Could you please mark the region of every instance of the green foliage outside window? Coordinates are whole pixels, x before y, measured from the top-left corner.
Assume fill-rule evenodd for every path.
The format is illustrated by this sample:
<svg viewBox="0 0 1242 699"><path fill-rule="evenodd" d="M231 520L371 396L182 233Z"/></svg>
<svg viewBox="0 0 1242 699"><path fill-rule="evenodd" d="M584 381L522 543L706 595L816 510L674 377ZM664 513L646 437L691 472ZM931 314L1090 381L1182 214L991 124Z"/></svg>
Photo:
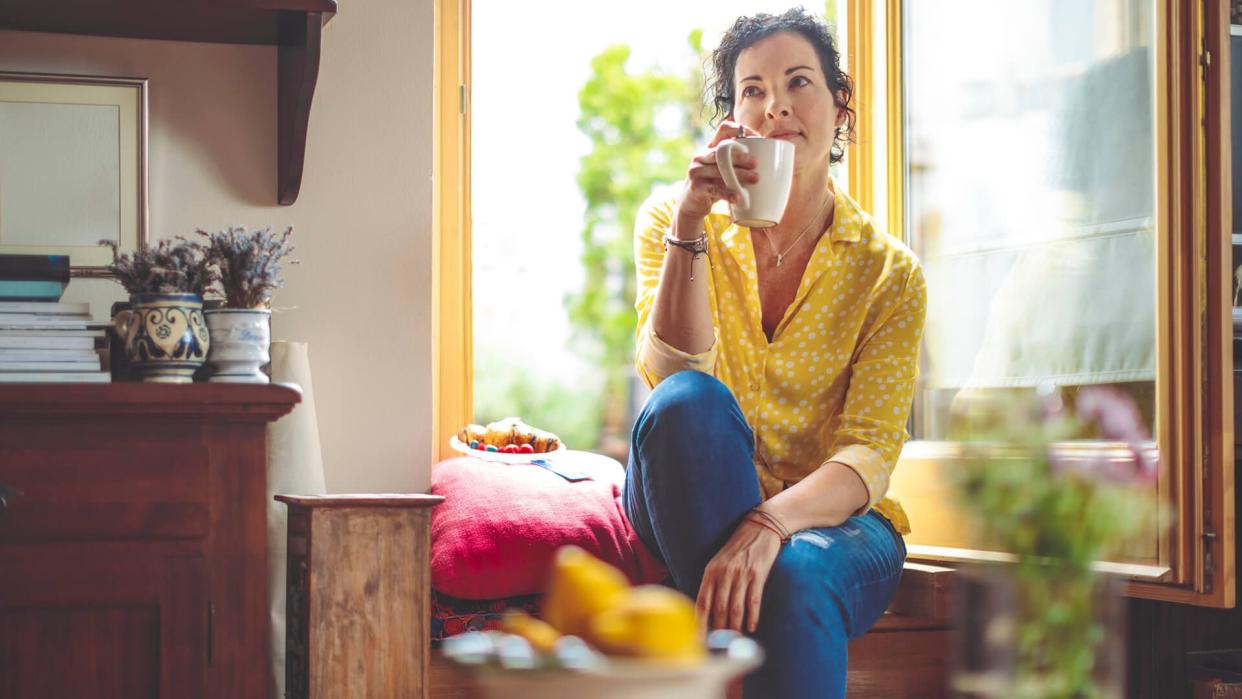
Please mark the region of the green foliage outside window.
<svg viewBox="0 0 1242 699"><path fill-rule="evenodd" d="M624 440L629 393L627 384L633 357L636 316L633 305L635 296L635 267L633 249L633 227L639 207L658 184L681 181L694 150L694 139L702 127L701 91L702 81L700 65L689 66L685 75L674 75L655 70L635 73L627 69L631 51L627 45L611 45L592 59L592 76L579 92L579 129L591 139L592 149L582 160L577 182L587 203L582 234L584 285L565 299L576 335L590 340L604 373L602 442ZM696 30L688 38L696 55L702 58L701 32Z"/></svg>

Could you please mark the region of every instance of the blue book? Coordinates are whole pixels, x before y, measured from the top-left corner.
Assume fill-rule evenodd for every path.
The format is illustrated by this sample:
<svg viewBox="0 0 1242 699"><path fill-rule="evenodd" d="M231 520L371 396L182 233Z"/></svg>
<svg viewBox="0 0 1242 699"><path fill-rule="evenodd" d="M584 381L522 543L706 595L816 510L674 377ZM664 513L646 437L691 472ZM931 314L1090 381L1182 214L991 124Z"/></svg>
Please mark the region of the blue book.
<svg viewBox="0 0 1242 699"><path fill-rule="evenodd" d="M47 280L8 280L0 279L0 300L7 301L59 301L67 284L59 281Z"/></svg>

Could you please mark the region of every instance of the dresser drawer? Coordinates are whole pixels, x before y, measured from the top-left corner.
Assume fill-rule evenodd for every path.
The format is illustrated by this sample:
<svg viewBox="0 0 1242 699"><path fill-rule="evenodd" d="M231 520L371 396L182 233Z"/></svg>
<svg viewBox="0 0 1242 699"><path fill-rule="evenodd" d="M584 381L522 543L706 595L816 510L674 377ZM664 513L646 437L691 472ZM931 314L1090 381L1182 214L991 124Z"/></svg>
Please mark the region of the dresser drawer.
<svg viewBox="0 0 1242 699"><path fill-rule="evenodd" d="M140 439L117 439L119 429L134 435L134 426L100 421L71 425L5 420L0 431L0 481L20 491L0 521L0 542L130 539L181 539L205 537L209 528L211 483L208 452L202 445L201 428L191 422L154 422Z"/></svg>

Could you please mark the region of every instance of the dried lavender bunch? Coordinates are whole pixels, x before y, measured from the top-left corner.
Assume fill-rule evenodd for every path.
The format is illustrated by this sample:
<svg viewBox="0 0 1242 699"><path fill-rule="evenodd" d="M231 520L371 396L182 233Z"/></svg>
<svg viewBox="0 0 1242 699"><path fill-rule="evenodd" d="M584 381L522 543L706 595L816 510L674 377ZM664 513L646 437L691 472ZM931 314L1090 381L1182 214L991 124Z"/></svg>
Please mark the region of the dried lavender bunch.
<svg viewBox="0 0 1242 699"><path fill-rule="evenodd" d="M227 308L246 309L269 307L273 290L282 287L284 282L281 272L281 261L293 252L294 248L289 243L293 230L291 226L280 235L274 235L269 227L248 232L244 227L237 226L213 234L199 229L197 233L207 239L204 249L207 261L218 269L219 285ZM298 264L297 260L289 259L288 264Z"/></svg>
<svg viewBox="0 0 1242 699"><path fill-rule="evenodd" d="M181 239L179 241L161 240L153 247L144 245L134 250L132 254L121 253L115 241L101 240L99 244L111 247L113 262L106 267L130 294L155 293L187 293L202 296L215 278L215 272L208 266L202 245Z"/></svg>

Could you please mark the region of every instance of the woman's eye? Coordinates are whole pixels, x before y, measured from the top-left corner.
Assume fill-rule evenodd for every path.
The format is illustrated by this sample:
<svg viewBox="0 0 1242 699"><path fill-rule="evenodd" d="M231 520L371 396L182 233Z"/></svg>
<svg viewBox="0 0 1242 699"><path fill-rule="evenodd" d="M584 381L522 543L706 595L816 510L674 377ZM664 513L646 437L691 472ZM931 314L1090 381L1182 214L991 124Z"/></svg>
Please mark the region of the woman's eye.
<svg viewBox="0 0 1242 699"><path fill-rule="evenodd" d="M742 95L744 97L756 96L756 95L760 94L759 88L755 86L748 86L743 88Z"/></svg>
<svg viewBox="0 0 1242 699"><path fill-rule="evenodd" d="M799 75L794 77L790 82L791 87L800 87L810 85L810 81L804 76Z"/></svg>

